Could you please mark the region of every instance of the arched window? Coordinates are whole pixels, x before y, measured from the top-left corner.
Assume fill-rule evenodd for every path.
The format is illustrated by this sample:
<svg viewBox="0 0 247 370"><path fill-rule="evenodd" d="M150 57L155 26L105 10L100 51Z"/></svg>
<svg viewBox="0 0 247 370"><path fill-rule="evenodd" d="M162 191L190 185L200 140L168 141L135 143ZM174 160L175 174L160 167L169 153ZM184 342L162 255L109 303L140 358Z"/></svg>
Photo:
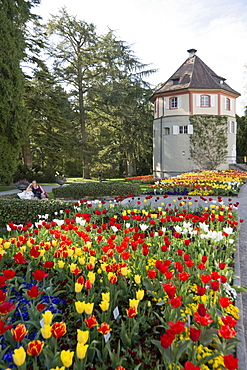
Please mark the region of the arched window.
<svg viewBox="0 0 247 370"><path fill-rule="evenodd" d="M200 106L203 107L210 107L211 105L210 96L208 95L201 95L200 98Z"/></svg>

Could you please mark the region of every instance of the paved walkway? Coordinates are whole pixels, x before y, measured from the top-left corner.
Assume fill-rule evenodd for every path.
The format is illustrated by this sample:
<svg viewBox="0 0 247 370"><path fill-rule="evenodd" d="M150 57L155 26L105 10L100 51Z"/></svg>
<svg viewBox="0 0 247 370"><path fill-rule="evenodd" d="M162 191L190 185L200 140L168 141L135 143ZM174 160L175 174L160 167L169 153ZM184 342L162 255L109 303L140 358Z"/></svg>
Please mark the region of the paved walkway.
<svg viewBox="0 0 247 370"><path fill-rule="evenodd" d="M247 183L242 187L238 197L233 197L233 202L239 202L238 213L239 220L244 218L245 222L241 223L239 238L235 255L235 278L234 285L247 287L247 213ZM239 370L247 370L247 295L247 291L238 295L236 304L239 308L240 312L240 318L237 327L237 337L240 341L240 342L237 348L237 356L239 359ZM168 204L173 202L171 201L175 198L178 203L184 199L180 200L180 197L170 196L166 200L162 196L158 196L146 201L146 204L151 204L154 208L161 205L164 203ZM125 199L122 204L137 205L140 200L141 204L146 197L142 196L133 198ZM205 201L203 201L198 197L193 197L191 208L200 202L205 207ZM58 187L60 185L43 185L44 191L51 192L53 188ZM12 194L21 192L17 189L0 193L0 195ZM224 204L228 204L228 197L223 197ZM215 202L218 197L212 197ZM191 200L186 200L187 204ZM106 202L107 205L110 202Z"/></svg>

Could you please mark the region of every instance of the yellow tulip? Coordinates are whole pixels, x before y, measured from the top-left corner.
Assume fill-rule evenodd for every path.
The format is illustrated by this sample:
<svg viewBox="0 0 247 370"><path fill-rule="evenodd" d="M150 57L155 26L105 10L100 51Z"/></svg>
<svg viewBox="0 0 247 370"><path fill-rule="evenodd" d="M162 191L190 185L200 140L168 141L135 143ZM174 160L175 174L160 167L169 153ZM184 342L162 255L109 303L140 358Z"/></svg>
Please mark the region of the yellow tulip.
<svg viewBox="0 0 247 370"><path fill-rule="evenodd" d="M92 314L93 309L94 305L94 303L86 303L85 306L85 313L89 315Z"/></svg>
<svg viewBox="0 0 247 370"><path fill-rule="evenodd" d="M59 268L63 268L65 264L65 262L61 260L58 261L58 266Z"/></svg>
<svg viewBox="0 0 247 370"><path fill-rule="evenodd" d="M29 241L31 240L28 240L26 244L27 246L31 248L33 244Z"/></svg>
<svg viewBox="0 0 247 370"><path fill-rule="evenodd" d="M103 293L102 291L101 295L102 297L102 301L110 302L110 292Z"/></svg>
<svg viewBox="0 0 247 370"><path fill-rule="evenodd" d="M56 247L57 245L57 241L53 239L52 239L51 243L53 247Z"/></svg>
<svg viewBox="0 0 247 370"><path fill-rule="evenodd" d="M89 263L95 264L96 257L94 256L90 256Z"/></svg>
<svg viewBox="0 0 247 370"><path fill-rule="evenodd" d="M44 320L44 325L50 325L52 321L53 315L51 311L47 310L43 315L42 313L42 316Z"/></svg>
<svg viewBox="0 0 247 370"><path fill-rule="evenodd" d="M5 249L8 249L9 248L11 243L9 242L5 242L3 245Z"/></svg>
<svg viewBox="0 0 247 370"><path fill-rule="evenodd" d="M64 366L66 367L70 367L72 364L74 354L75 353L68 350L67 351L63 350L60 355L61 360Z"/></svg>
<svg viewBox="0 0 247 370"><path fill-rule="evenodd" d="M84 331L79 329L77 329L77 341L80 343L85 344L88 340L89 336L89 332L88 330Z"/></svg>
<svg viewBox="0 0 247 370"><path fill-rule="evenodd" d="M16 366L20 366L24 364L26 357L26 353L23 347L19 347L19 348L14 350L14 354L12 355L13 359L14 362Z"/></svg>
<svg viewBox="0 0 247 370"><path fill-rule="evenodd" d="M73 263L72 262L69 266L70 268L70 272L74 271L77 267L77 265Z"/></svg>
<svg viewBox="0 0 247 370"><path fill-rule="evenodd" d="M141 276L139 275L134 275L134 280L136 284L140 284L141 282Z"/></svg>
<svg viewBox="0 0 247 370"><path fill-rule="evenodd" d="M135 307L137 309L138 308L139 300L135 299L129 299L129 306L131 307Z"/></svg>
<svg viewBox="0 0 247 370"><path fill-rule="evenodd" d="M144 290L138 290L136 293L136 299L140 301L143 299L144 295Z"/></svg>
<svg viewBox="0 0 247 370"><path fill-rule="evenodd" d="M85 344L79 342L77 343L76 352L78 359L84 359L86 355L87 350L89 345L88 344L84 345Z"/></svg>
<svg viewBox="0 0 247 370"><path fill-rule="evenodd" d="M60 367L56 366L56 368L49 369L52 370L65 370L65 366Z"/></svg>
<svg viewBox="0 0 247 370"><path fill-rule="evenodd" d="M67 252L68 252L68 256L71 257L73 256L74 252L74 250L72 249L68 249ZM73 271L73 270L72 269L72 271Z"/></svg>
<svg viewBox="0 0 247 370"><path fill-rule="evenodd" d="M95 276L96 274L94 272L90 271L88 273L88 278L91 283L94 284L95 280Z"/></svg>
<svg viewBox="0 0 247 370"><path fill-rule="evenodd" d="M126 267L122 267L121 270L121 274L124 276L126 276L128 272L128 268Z"/></svg>
<svg viewBox="0 0 247 370"><path fill-rule="evenodd" d="M85 263L85 257L81 257L79 258L78 259L79 263L82 265L86 264Z"/></svg>
<svg viewBox="0 0 247 370"><path fill-rule="evenodd" d="M99 305L102 311L107 311L109 307L109 302L105 301L102 301Z"/></svg>
<svg viewBox="0 0 247 370"><path fill-rule="evenodd" d="M80 293L82 290L83 286L84 285L76 282L75 285L75 291L76 293Z"/></svg>
<svg viewBox="0 0 247 370"><path fill-rule="evenodd" d="M44 325L44 328L41 328L41 333L44 339L46 339L50 338L52 334L51 331L51 326L49 325Z"/></svg>
<svg viewBox="0 0 247 370"><path fill-rule="evenodd" d="M77 247L75 250L75 255L77 256L81 256L83 252L81 248Z"/></svg>
<svg viewBox="0 0 247 370"><path fill-rule="evenodd" d="M81 302L82 301L78 301L74 303L76 304L75 305L77 313L81 314L82 313L84 312L85 308L85 301Z"/></svg>

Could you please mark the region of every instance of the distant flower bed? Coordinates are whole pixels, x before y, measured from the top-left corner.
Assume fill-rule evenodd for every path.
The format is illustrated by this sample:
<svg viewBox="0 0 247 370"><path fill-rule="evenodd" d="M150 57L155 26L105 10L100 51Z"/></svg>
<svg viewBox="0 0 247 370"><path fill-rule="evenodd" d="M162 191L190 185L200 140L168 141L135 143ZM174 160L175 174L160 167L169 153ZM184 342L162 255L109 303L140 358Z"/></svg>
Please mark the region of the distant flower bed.
<svg viewBox="0 0 247 370"><path fill-rule="evenodd" d="M143 176L128 177L124 178L129 181L139 181L144 183L148 183L156 181L155 180L153 176L154 175L145 175Z"/></svg>
<svg viewBox="0 0 247 370"><path fill-rule="evenodd" d="M236 335L235 327L240 314L235 304L237 287L233 287L235 245L239 226L235 210L239 204L224 204L219 197L218 202L192 211L187 205L185 200L179 204L174 202L164 204L154 210L146 206L142 209L123 209L119 205L106 208L103 203L94 208L82 202L75 203L75 213L68 210L61 211L55 220L41 219L35 224L20 225L8 224L9 238L0 239L0 336L1 342L0 369L26 369L55 370L74 369L120 370L157 369L187 370L238 369L238 360L235 355Z"/></svg>
<svg viewBox="0 0 247 370"><path fill-rule="evenodd" d="M247 172L243 171L224 170L220 171L202 171L186 173L172 178L156 181L155 184L150 186L150 190L146 193L162 194L185 195L201 195L205 196L212 195L229 196L238 194L240 188L247 180Z"/></svg>

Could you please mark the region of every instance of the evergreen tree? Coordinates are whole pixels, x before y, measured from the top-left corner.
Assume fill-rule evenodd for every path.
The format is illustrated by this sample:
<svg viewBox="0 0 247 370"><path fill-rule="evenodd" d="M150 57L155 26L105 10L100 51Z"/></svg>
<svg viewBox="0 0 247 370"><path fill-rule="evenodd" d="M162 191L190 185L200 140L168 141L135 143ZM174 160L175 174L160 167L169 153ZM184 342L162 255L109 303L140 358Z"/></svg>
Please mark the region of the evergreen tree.
<svg viewBox="0 0 247 370"><path fill-rule="evenodd" d="M36 71L33 80L26 84L25 104L28 109L30 118L29 121L29 135L31 143L30 148L32 156L32 166L35 171L42 174L43 178L47 181L54 181L55 172L64 172L65 165L66 161L73 157L76 144L75 128L73 123L74 115L69 99L68 95L60 85L56 83L55 78L49 72L47 67Z"/></svg>
<svg viewBox="0 0 247 370"><path fill-rule="evenodd" d="M1 49L0 58L0 183L10 183L17 166L21 144L25 134L27 121L26 114L23 104L24 78L20 65L20 61L24 59L26 46L24 32L25 24L31 17L30 9L35 4L39 4L38 0L29 1L21 0L0 0L0 51Z"/></svg>
<svg viewBox="0 0 247 370"><path fill-rule="evenodd" d="M96 104L99 112L101 108L99 104L102 100L98 98L100 91L108 90L108 86L119 80L124 80L127 76L136 71L144 67L132 54L128 47L125 46L123 42L116 39L111 31L104 36L97 35L95 26L82 21L77 21L76 18L68 15L65 9L62 9L59 16L53 16L48 25L48 29L51 34L58 36L50 50L50 54L54 59L54 70L57 76L71 87L70 91L72 96L74 97L75 109L78 113L78 120L81 137L80 140L81 145L78 149L78 153L82 152L83 160L83 177L87 179L90 175L90 165L95 154L96 149L94 145L95 140L92 134L97 128L97 124L93 126L90 118L93 113L90 109L92 109L92 101ZM124 125L127 129L128 124Z"/></svg>
<svg viewBox="0 0 247 370"><path fill-rule="evenodd" d="M153 109L149 101L151 94L151 90L149 86L144 83L140 76L134 75L124 76L126 77L113 80L98 91L97 100L92 101L98 109L91 109L94 113L90 116L95 124L95 128L93 132L94 141L97 140L96 145L99 149L98 157L100 163L106 163L108 168L112 166L117 171L117 175L135 176L137 174L151 173L152 169L152 145L153 141L152 134Z"/></svg>

